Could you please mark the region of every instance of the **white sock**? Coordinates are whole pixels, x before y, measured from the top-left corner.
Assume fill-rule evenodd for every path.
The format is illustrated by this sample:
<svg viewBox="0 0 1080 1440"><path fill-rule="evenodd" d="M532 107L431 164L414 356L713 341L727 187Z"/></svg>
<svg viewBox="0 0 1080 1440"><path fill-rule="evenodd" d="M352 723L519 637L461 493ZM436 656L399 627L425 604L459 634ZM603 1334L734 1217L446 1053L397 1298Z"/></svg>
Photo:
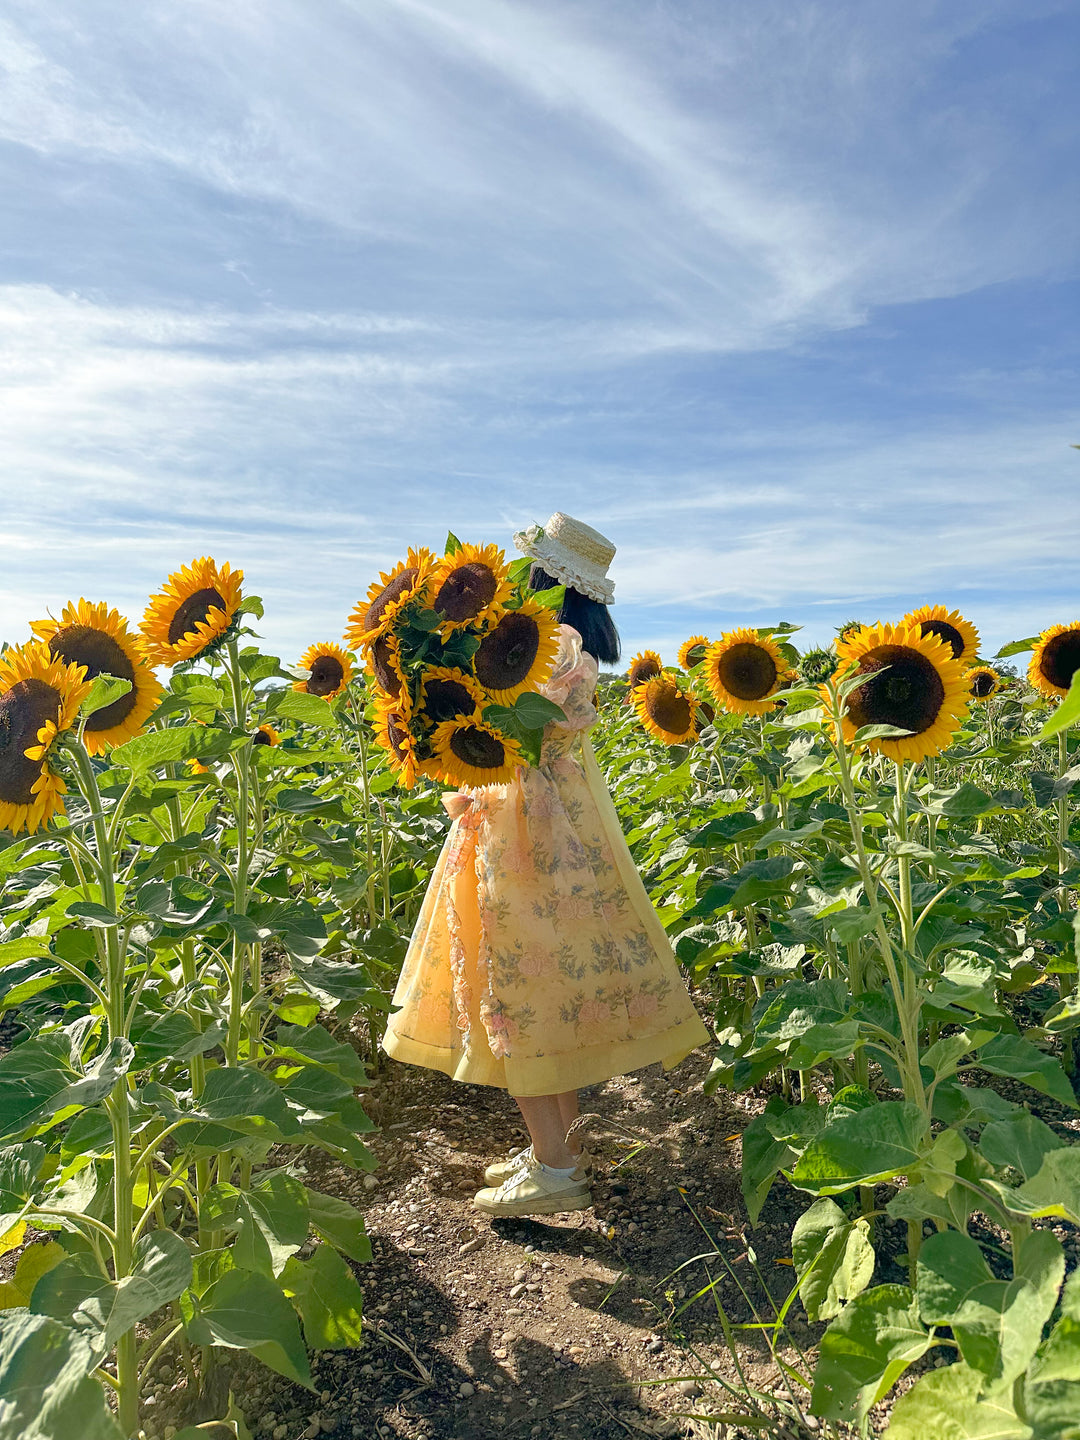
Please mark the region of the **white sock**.
<svg viewBox="0 0 1080 1440"><path fill-rule="evenodd" d="M572 1177L577 1167L574 1165L567 1168L552 1167L540 1161L540 1169L549 1176L562 1179L568 1179Z"/></svg>

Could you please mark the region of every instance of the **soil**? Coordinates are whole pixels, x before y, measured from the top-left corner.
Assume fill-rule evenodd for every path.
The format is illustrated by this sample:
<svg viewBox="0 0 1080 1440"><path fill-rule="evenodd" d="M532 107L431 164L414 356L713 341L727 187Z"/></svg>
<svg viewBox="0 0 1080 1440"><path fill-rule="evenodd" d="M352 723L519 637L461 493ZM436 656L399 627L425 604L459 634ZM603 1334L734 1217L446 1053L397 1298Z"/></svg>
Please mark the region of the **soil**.
<svg viewBox="0 0 1080 1440"><path fill-rule="evenodd" d="M381 1129L369 1140L381 1164L367 1177L331 1165L311 1164L308 1181L363 1208L373 1245L373 1261L358 1269L371 1336L366 1349L315 1356L316 1397L254 1366L235 1373L233 1385L254 1435L283 1440L325 1434L360 1440L382 1437L436 1440L558 1437L693 1436L737 1440L763 1431L698 1417L747 1414L746 1400L724 1392L743 1387L718 1320L718 1304L733 1326L774 1317L765 1286L779 1303L792 1287L789 1229L806 1201L780 1185L751 1235L739 1192L739 1137L761 1097L706 1096L701 1089L709 1058L701 1053L666 1075L657 1066L582 1093L594 1170L594 1209L560 1216L494 1221L471 1207L486 1165L529 1141L513 1103L501 1090L454 1084L440 1074L389 1062L364 1095L366 1109ZM745 1330L738 1336L743 1380L760 1393L761 1412L777 1440L815 1433L797 1419L788 1388L759 1330ZM779 1353L799 1369L815 1338L800 1316L790 1321ZM176 1413L179 1396L162 1382L163 1409Z"/></svg>

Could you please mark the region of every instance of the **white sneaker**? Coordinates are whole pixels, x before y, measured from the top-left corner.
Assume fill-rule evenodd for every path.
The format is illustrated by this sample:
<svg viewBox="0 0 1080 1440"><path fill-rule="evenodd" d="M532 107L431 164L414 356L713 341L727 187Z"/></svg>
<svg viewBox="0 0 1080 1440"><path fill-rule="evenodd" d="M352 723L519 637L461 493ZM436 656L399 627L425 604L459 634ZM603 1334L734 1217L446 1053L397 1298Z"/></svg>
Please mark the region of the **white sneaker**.
<svg viewBox="0 0 1080 1440"><path fill-rule="evenodd" d="M474 1207L494 1216L523 1216L560 1213L590 1208L592 1201L587 1172L579 1165L569 1177L552 1176L536 1161L530 1166L524 1167L510 1176L498 1187L482 1189L474 1198Z"/></svg>
<svg viewBox="0 0 1080 1440"><path fill-rule="evenodd" d="M505 1160L494 1162L487 1166L484 1173L484 1179L489 1187L498 1187L524 1167L530 1167L536 1163L531 1144L523 1150Z"/></svg>

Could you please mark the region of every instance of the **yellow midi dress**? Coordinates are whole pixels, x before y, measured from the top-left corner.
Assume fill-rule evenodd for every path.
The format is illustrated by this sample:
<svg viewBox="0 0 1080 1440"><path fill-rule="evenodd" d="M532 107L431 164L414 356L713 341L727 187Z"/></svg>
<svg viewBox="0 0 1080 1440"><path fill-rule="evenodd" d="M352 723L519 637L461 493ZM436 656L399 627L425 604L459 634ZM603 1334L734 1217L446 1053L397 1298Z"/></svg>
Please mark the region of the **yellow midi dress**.
<svg viewBox="0 0 1080 1440"><path fill-rule="evenodd" d="M395 1059L444 1072L456 1080L502 1087L514 1095L531 1096L571 1091L661 1060L668 1069L709 1038L684 985L671 945L638 875L586 733L595 720L596 663L573 628L562 625L559 658L544 692L568 717L547 727L539 767L521 767L510 784L469 790L444 802L455 819L430 881L395 993L383 1047Z"/></svg>

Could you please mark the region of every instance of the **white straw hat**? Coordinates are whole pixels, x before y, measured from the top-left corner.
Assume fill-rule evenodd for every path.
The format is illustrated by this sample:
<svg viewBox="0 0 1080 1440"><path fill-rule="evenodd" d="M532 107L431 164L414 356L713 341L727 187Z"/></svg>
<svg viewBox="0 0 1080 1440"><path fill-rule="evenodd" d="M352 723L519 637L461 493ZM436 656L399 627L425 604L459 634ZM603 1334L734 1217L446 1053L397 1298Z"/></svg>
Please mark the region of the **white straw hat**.
<svg viewBox="0 0 1080 1440"><path fill-rule="evenodd" d="M514 544L521 553L538 561L553 578L604 604L613 603L614 583L607 575L607 569L617 549L607 538L591 527L560 512L555 512L544 527L532 525L514 535Z"/></svg>

